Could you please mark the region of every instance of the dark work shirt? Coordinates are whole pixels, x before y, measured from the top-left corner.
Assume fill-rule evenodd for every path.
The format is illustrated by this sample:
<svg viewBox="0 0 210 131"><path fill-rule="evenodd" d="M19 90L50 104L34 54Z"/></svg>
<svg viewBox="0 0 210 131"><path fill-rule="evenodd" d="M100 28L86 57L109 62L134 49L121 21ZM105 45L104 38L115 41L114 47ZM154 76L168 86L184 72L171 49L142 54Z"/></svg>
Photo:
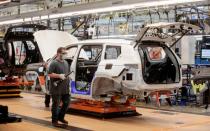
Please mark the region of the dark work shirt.
<svg viewBox="0 0 210 131"><path fill-rule="evenodd" d="M62 80L60 79L54 78L50 78L50 94L53 95L58 95L69 94L69 82L70 82L68 78L58 83L58 84L56 87L54 84L55 81ZM63 62L56 60L54 60L50 63L49 70L48 74L53 74L51 73L60 74L68 74L69 72L69 66L67 62L67 61L64 60Z"/></svg>

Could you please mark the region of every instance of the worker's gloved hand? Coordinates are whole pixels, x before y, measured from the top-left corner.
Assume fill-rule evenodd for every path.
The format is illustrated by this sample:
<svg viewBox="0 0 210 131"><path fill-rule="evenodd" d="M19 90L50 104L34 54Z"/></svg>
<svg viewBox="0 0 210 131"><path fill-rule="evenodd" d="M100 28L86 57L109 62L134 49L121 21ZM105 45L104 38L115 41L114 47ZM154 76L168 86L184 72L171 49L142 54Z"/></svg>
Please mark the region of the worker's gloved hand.
<svg viewBox="0 0 210 131"><path fill-rule="evenodd" d="M65 74L59 74L59 78L62 80L65 80L66 79Z"/></svg>

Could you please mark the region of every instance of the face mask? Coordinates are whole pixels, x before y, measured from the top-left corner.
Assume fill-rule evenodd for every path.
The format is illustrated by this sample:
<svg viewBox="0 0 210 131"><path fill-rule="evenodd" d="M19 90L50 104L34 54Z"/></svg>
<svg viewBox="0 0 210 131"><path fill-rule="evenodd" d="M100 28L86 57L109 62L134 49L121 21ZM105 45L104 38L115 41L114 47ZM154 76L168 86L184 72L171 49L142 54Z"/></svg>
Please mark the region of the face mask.
<svg viewBox="0 0 210 131"><path fill-rule="evenodd" d="M61 55L61 59L63 60L68 56L66 54L64 55L65 54Z"/></svg>

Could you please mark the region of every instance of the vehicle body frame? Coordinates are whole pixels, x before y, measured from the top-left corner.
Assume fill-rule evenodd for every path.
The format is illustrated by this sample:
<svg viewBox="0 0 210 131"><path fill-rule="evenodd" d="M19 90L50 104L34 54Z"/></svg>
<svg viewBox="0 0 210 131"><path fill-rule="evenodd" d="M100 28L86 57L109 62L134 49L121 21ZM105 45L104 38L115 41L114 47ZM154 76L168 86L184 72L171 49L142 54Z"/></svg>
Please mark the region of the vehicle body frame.
<svg viewBox="0 0 210 131"><path fill-rule="evenodd" d="M199 30L199 28L190 24L180 23L160 23L149 25L142 29L137 35L135 41L129 41L120 39L118 40L102 39L81 41L73 40L69 43L64 39L69 37L58 31L38 31L34 35L40 48L41 53L48 51L47 47L49 42L54 47L59 47L59 40L53 43L52 37L49 41L41 36L50 35L50 32L55 35L62 37L58 39L66 42L60 42L64 47L64 43L69 44L66 47L67 51L71 54L67 61L69 61L71 73L70 78L71 78L70 87L72 97L83 99L105 101L110 101L113 96L119 96L124 99L120 103L126 102L127 97L140 96L147 96L150 92L159 91L171 91L181 86L182 79L181 76L181 64L179 59L170 47L171 47L185 35L193 30ZM150 58L150 51L156 48L162 49L160 53L162 57L156 59ZM71 53L73 48L75 48L73 58ZM46 59L50 57L46 55L42 57ZM50 56L53 60L56 57Z"/></svg>

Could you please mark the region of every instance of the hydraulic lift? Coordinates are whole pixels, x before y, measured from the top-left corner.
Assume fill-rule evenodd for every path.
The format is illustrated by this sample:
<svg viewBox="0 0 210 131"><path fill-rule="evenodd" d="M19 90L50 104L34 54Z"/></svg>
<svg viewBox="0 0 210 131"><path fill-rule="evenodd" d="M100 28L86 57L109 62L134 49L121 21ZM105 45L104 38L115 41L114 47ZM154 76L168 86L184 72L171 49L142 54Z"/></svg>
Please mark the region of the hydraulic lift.
<svg viewBox="0 0 210 131"><path fill-rule="evenodd" d="M24 82L22 78L18 78L8 77L4 80L1 80L0 83L0 98L17 97L22 97L20 96L21 90L21 86L32 86L34 82L32 81L26 81Z"/></svg>
<svg viewBox="0 0 210 131"><path fill-rule="evenodd" d="M81 99L73 99L71 102L70 107L69 105L70 112L82 114L96 116L96 117L105 118L119 117L128 116L134 116L141 115L136 111L136 107L131 104L135 102L135 99L129 99L125 102L127 103L120 103L116 102L112 99L111 101L107 102L97 101Z"/></svg>

